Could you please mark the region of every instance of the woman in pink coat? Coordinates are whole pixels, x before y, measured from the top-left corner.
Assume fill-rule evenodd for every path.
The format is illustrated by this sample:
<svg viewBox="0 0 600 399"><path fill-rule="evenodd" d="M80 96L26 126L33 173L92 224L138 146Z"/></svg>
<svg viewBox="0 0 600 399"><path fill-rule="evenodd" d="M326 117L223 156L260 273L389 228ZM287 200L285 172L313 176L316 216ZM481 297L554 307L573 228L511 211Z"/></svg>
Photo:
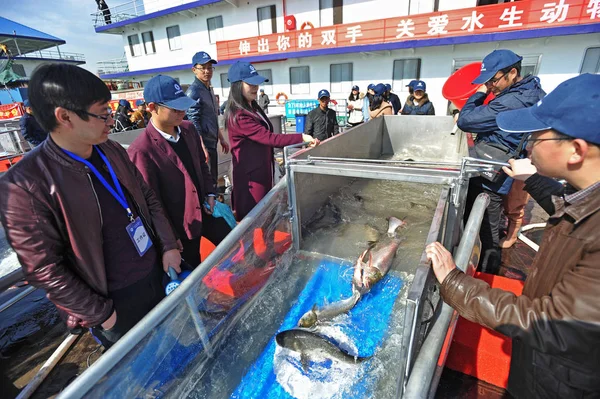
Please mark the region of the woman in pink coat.
<svg viewBox="0 0 600 399"><path fill-rule="evenodd" d="M268 192L273 187L274 167L273 147L281 147L306 142L315 145L319 142L309 135L299 134L273 134L273 125L256 102L259 85L268 80L259 74L250 63L238 61L229 68L228 79L231 84L225 115L225 119L231 147L233 170L233 187L232 204L238 221L244 218Z"/></svg>

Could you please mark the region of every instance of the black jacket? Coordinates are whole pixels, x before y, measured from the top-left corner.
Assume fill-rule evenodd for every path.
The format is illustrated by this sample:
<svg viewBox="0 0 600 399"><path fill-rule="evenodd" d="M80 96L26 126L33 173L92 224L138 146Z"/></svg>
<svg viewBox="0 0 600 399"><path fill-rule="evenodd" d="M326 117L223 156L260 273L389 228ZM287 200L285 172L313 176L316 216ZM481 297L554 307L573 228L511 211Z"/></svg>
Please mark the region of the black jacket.
<svg viewBox="0 0 600 399"><path fill-rule="evenodd" d="M401 114L400 113L402 109L402 105L401 101L397 95L393 93L390 93L389 97L389 101L393 108L393 111L394 115L399 114Z"/></svg>
<svg viewBox="0 0 600 399"><path fill-rule="evenodd" d="M21 133L26 141L33 145L38 145L45 140L48 134L39 124L33 115L25 113L20 120L20 125Z"/></svg>
<svg viewBox="0 0 600 399"><path fill-rule="evenodd" d="M324 113L319 106L309 113L306 119L305 133L310 135L316 139L323 140L327 139L339 133L339 127L336 116L336 112L333 110L328 108Z"/></svg>
<svg viewBox="0 0 600 399"><path fill-rule="evenodd" d="M219 128L218 123L218 116L219 108L216 99L212 90L208 88L200 81L196 78L187 90L186 95L197 102L187 110L186 113L189 121L191 121L203 140L205 147L209 149L217 149Z"/></svg>

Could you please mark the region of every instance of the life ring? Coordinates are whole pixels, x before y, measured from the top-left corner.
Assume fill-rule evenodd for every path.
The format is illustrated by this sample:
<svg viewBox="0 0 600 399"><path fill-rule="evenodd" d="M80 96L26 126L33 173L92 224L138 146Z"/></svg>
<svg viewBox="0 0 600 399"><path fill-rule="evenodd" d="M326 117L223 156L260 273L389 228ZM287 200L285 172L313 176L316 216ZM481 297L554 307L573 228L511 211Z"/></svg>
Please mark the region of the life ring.
<svg viewBox="0 0 600 399"><path fill-rule="evenodd" d="M302 24L300 28L301 30L308 29L314 29L314 25L310 22L307 21Z"/></svg>
<svg viewBox="0 0 600 399"><path fill-rule="evenodd" d="M288 96L284 93L283 92L279 92L276 96L276 100L278 104L283 105L288 100ZM283 101L279 100L283 97Z"/></svg>

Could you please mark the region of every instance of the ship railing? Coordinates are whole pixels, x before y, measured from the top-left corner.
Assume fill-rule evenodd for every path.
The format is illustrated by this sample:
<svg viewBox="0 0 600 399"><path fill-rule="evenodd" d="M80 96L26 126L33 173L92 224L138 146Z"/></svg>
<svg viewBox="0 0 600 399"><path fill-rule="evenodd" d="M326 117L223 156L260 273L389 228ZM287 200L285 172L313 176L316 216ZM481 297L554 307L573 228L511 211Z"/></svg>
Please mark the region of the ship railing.
<svg viewBox="0 0 600 399"><path fill-rule="evenodd" d="M37 58L52 60L74 61L81 62L86 62L85 55L81 53L68 52L64 52L57 50L39 50L41 51L36 51L25 54L19 55L18 58L32 58L39 59Z"/></svg>
<svg viewBox="0 0 600 399"><path fill-rule="evenodd" d="M174 7L195 1L196 0L172 0L168 1L160 0L133 0L114 6L107 7L110 14L104 15L105 10L98 9L97 11L91 14L94 28L110 25L112 23L120 22L152 13L158 11Z"/></svg>
<svg viewBox="0 0 600 399"><path fill-rule="evenodd" d="M97 61L97 71L100 75L112 73L116 73L127 72L129 71L129 67L127 59L123 58L118 58L102 61Z"/></svg>

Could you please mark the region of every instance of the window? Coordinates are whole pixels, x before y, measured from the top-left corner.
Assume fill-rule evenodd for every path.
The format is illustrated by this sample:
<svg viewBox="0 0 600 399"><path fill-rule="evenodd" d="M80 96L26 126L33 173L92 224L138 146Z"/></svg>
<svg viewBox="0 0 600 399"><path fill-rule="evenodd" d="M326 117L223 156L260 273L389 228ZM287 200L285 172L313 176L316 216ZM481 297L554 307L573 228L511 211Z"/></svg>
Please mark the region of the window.
<svg viewBox="0 0 600 399"><path fill-rule="evenodd" d="M600 71L600 47L591 47L586 50L580 72L581 74L586 73L598 74Z"/></svg>
<svg viewBox="0 0 600 399"><path fill-rule="evenodd" d="M136 34L128 36L128 40L130 51L131 57L142 56L140 42L138 34Z"/></svg>
<svg viewBox="0 0 600 399"><path fill-rule="evenodd" d="M178 25L169 27L166 28L169 45L170 50L177 50L182 48L182 46L180 34L180 30Z"/></svg>
<svg viewBox="0 0 600 399"><path fill-rule="evenodd" d="M276 8L275 4L270 6L257 8L257 14L259 35L263 35L275 33L277 32L276 19Z"/></svg>
<svg viewBox="0 0 600 399"><path fill-rule="evenodd" d="M222 16L216 16L218 17L208 18L207 21L209 37L209 43L215 43L224 39L224 35L223 22Z"/></svg>
<svg viewBox="0 0 600 399"><path fill-rule="evenodd" d="M420 69L421 59L404 59L402 60L395 60L393 66L393 80L392 87L395 92L408 91L406 86L411 80L420 79Z"/></svg>
<svg viewBox="0 0 600 399"><path fill-rule="evenodd" d="M319 0L320 22L320 27L327 26L338 24L343 24L343 0Z"/></svg>
<svg viewBox="0 0 600 399"><path fill-rule="evenodd" d="M13 63L12 66L12 71L16 74L22 77L26 77L26 74L24 66L25 65Z"/></svg>
<svg viewBox="0 0 600 399"><path fill-rule="evenodd" d="M230 87L230 83L227 78L228 74L226 73L221 73L220 76L221 85L223 96L224 98L228 96L228 92Z"/></svg>
<svg viewBox="0 0 600 399"><path fill-rule="evenodd" d="M352 88L353 74L353 63L345 63L341 64L330 64L330 91L333 93L350 93Z"/></svg>
<svg viewBox="0 0 600 399"><path fill-rule="evenodd" d="M257 70L258 74L263 76L269 80L269 82L265 82L261 84L261 88L265 90L265 94L269 95L273 95L273 84L272 73L271 69L268 69L264 70Z"/></svg>
<svg viewBox="0 0 600 399"><path fill-rule="evenodd" d="M290 67L290 76L291 94L310 94L310 74L308 66L302 66L300 67Z"/></svg>
<svg viewBox="0 0 600 399"><path fill-rule="evenodd" d="M154 41L153 33L152 31L142 32L142 37L145 54L152 54L156 53L156 51Z"/></svg>

